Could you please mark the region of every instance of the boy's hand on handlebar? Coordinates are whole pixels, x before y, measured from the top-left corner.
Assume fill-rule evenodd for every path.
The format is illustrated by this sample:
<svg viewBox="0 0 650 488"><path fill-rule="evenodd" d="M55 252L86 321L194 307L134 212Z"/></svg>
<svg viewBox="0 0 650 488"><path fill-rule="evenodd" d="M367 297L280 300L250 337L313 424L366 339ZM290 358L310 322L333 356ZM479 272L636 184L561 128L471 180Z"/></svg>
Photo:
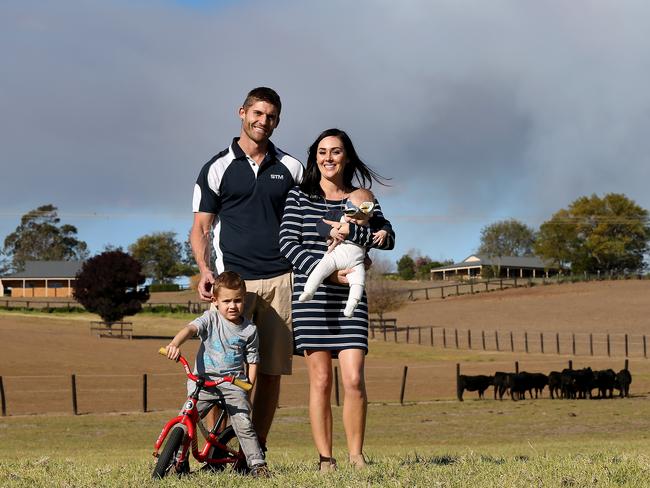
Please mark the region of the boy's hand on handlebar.
<svg viewBox="0 0 650 488"><path fill-rule="evenodd" d="M181 354L180 348L171 343L166 347L167 353L167 358L171 360L178 360Z"/></svg>

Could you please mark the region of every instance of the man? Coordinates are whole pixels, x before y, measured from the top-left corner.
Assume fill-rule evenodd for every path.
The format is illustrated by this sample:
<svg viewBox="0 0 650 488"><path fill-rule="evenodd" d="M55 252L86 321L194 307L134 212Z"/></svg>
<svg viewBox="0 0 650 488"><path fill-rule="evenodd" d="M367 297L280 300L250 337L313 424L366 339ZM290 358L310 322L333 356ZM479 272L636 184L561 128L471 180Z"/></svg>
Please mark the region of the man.
<svg viewBox="0 0 650 488"><path fill-rule="evenodd" d="M303 167L299 161L278 149L269 140L280 120L281 102L277 93L270 88L261 87L250 90L239 112L241 123L240 134L229 147L215 156L203 166L194 188L193 203L194 220L190 235L193 252L201 274L198 291L201 300L212 299L212 285L215 279L210 266L210 236L213 231L213 242L216 253L216 272L233 271L245 278L247 290L245 313L258 327L260 360L256 390L253 399L253 422L261 444L265 445L278 402L281 375L291 374L293 348L291 326L291 265L281 254L279 248L279 227L288 191L302 179Z"/></svg>

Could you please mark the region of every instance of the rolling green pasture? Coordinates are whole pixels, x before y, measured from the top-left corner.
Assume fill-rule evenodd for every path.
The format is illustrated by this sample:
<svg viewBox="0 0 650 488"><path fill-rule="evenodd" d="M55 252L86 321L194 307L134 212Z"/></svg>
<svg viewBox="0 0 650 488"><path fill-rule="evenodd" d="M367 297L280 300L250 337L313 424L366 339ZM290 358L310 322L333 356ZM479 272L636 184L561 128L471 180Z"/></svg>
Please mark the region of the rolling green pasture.
<svg viewBox="0 0 650 488"><path fill-rule="evenodd" d="M371 465L366 471L356 472L346 466L340 407L335 409L335 456L339 458L341 470L323 477L315 471L316 455L312 446L306 408L284 408L279 410L269 444L269 460L274 476L271 480L258 481L230 473L215 476L197 472L185 478L153 482L148 479L154 462L151 454L153 443L164 421L173 415L173 411L136 414L65 416L17 416L0 419L0 487L67 486L71 487L174 486L369 486L512 487L547 486L551 487L616 486L647 487L650 483L650 401L643 397L622 400L582 401L495 401L491 400L443 401L405 405L373 404L369 407L366 449Z"/></svg>

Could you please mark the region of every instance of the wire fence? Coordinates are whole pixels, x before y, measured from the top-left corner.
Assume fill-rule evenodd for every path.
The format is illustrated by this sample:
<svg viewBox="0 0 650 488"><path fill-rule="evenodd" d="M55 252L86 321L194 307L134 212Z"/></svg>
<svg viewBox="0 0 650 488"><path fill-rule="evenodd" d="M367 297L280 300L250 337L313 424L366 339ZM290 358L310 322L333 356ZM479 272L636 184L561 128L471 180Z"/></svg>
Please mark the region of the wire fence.
<svg viewBox="0 0 650 488"><path fill-rule="evenodd" d="M585 274L567 275L558 274L552 277L517 277L481 279L474 278L464 279L447 284L438 284L426 287L408 289L404 291L410 301L422 299L428 300L438 298L443 299L447 297L496 291L514 288L585 282L599 281L638 280L650 279L650 275L638 274L624 274L605 273Z"/></svg>
<svg viewBox="0 0 650 488"><path fill-rule="evenodd" d="M518 330L489 330L453 328L430 326L398 326L395 320L371 321L370 332L371 338L395 343L416 344L445 349L472 350L499 352L517 352L581 356L595 356L648 358L648 343L646 334L567 332L550 332Z"/></svg>

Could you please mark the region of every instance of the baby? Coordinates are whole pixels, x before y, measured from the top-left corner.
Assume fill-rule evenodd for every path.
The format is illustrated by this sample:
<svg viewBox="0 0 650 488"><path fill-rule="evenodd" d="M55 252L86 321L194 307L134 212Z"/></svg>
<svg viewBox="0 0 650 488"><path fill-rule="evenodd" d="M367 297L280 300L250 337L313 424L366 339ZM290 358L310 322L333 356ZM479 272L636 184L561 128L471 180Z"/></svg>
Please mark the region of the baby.
<svg viewBox="0 0 650 488"><path fill-rule="evenodd" d="M321 221L317 225L317 229L320 235L328 239L328 251L319 262L309 276L302 294L298 297L301 303L312 299L319 285L335 271L351 268L352 272L346 275L350 288L347 302L343 313L347 317L352 317L355 309L362 297L365 285L365 271L364 262L366 251L364 247L347 240L342 240L337 229ZM370 190L360 188L350 193L345 209L331 211L326 214L323 220L338 221L343 223L348 222L364 226L368 226L373 213L374 205L374 196ZM373 243L381 245L387 237L387 231L383 229L373 233Z"/></svg>

